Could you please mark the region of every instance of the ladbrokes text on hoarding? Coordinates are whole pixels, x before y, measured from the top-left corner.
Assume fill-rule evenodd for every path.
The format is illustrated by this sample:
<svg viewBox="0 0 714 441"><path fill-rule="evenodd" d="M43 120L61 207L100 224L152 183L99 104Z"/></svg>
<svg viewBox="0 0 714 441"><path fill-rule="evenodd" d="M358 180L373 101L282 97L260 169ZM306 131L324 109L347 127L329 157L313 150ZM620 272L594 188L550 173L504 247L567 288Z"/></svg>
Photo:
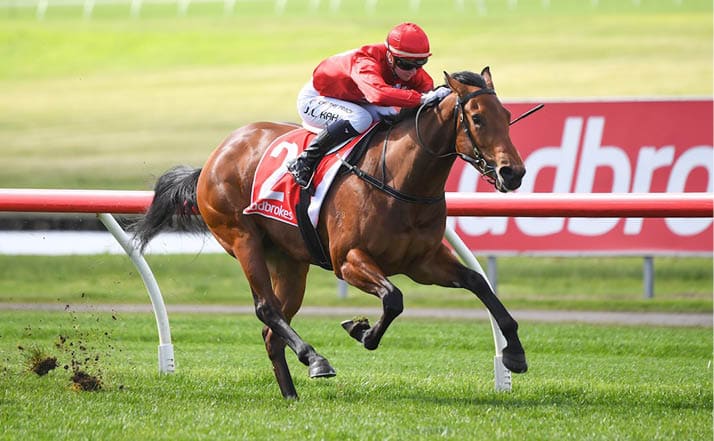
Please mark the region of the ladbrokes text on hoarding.
<svg viewBox="0 0 714 441"><path fill-rule="evenodd" d="M544 109L512 126L511 137L523 157L527 172L519 192L560 193L591 193L712 192L714 159L712 100L697 100L558 102L547 103ZM664 253L704 254L712 252L712 219L572 218L537 218L459 217L448 220L470 248L481 252L632 253ZM470 166L458 160L447 183L447 191L494 191ZM533 103L513 103L505 103L514 116L529 109Z"/></svg>

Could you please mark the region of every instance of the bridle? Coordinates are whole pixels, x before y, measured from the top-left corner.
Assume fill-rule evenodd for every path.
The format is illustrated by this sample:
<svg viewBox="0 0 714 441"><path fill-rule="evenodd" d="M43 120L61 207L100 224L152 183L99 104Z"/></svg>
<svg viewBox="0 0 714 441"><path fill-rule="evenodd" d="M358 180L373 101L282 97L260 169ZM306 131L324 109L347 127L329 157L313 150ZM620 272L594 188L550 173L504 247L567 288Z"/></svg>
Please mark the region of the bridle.
<svg viewBox="0 0 714 441"><path fill-rule="evenodd" d="M441 154L437 154L425 145L421 136L419 126L419 118L423 109L429 105L423 103L418 110L415 119L415 129L418 145L436 158L442 158L450 156L459 156L461 159L470 164L492 185L496 185L496 169L486 161L471 133L468 120L465 116L465 105L472 99L481 95L496 95L495 90L490 88L482 88L468 94L463 97L458 96L454 106L454 113L458 115L454 119L454 133L457 133L459 123L471 143L473 157L460 152L456 149L456 137L454 137L454 143L447 153Z"/></svg>
<svg viewBox="0 0 714 441"><path fill-rule="evenodd" d="M458 96L454 108L454 113L459 114L455 119L454 134L458 132L459 123L471 143L473 157L457 151L456 146L456 135L452 146L447 153L438 154L425 145L421 136L419 126L419 120L422 110L431 104L422 104L418 109L415 116L415 130L418 146L426 151L437 159L452 156L458 156L466 162L470 164L492 185L497 186L497 177L496 168L487 162L471 133L470 126L466 117L465 105L472 99L481 95L497 95L493 88L481 88L462 97ZM403 202L422 204L432 204L444 201L444 195L437 197L424 197L408 195L386 184L386 155L387 145L392 127L390 126L384 141L381 158L382 176L381 181L340 157L340 160L347 170L378 189ZM540 104L509 123L510 125L542 108L544 104Z"/></svg>
<svg viewBox="0 0 714 441"><path fill-rule="evenodd" d="M460 115L454 120L456 121L454 131L457 132L459 123L470 141L474 157L458 152L458 156L465 161L473 165L489 183L496 186L496 168L488 163L483 155L474 139L470 129L470 124L465 116L465 105L474 97L486 94L493 95L497 94L492 88L483 88L470 93L463 97L459 96L455 105L455 111ZM454 149L456 152L456 137L454 140Z"/></svg>

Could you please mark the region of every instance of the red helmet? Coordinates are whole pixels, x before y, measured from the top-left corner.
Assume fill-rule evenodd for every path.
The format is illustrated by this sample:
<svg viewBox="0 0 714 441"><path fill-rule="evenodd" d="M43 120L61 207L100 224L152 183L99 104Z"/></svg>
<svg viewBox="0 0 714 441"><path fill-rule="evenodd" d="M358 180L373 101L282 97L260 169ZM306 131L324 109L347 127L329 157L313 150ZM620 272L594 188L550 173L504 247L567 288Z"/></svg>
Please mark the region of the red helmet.
<svg viewBox="0 0 714 441"><path fill-rule="evenodd" d="M394 27L389 33L385 43L388 49L394 56L402 58L425 58L431 56L428 38L426 34L418 25L409 22L405 22Z"/></svg>

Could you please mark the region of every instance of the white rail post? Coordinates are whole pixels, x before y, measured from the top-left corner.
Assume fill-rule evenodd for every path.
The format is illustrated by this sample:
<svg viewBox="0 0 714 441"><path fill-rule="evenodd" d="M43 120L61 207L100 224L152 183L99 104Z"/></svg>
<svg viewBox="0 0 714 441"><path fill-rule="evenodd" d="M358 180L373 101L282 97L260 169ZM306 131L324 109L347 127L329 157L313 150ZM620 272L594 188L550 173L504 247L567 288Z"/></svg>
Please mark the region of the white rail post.
<svg viewBox="0 0 714 441"><path fill-rule="evenodd" d="M36 15L36 19L39 20L43 20L45 17L49 4L48 0L40 0L37 4Z"/></svg>
<svg viewBox="0 0 714 441"><path fill-rule="evenodd" d="M366 13L370 14L370 15L375 13L377 8L377 0L366 0L365 3L365 9Z"/></svg>
<svg viewBox="0 0 714 441"><path fill-rule="evenodd" d="M492 315L489 312L489 317L492 328L496 353L494 359L495 391L512 391L511 372L503 365L502 358L502 351L506 346L506 340ZM452 246L458 255L467 266L481 274L492 289L493 288L481 265L451 226L447 225L445 232L445 237Z"/></svg>
<svg viewBox="0 0 714 441"><path fill-rule="evenodd" d="M332 13L338 13L340 9L341 4L341 0L330 0L329 5L329 11Z"/></svg>
<svg viewBox="0 0 714 441"><path fill-rule="evenodd" d="M159 339L158 355L159 371L162 373L173 373L175 370L175 363L173 346L171 340L170 328L167 313L158 284L148 264L139 251L133 244L131 240L111 214L106 213L96 214L99 219L118 242L132 261L139 272L146 287L151 301L158 329Z"/></svg>
<svg viewBox="0 0 714 441"><path fill-rule="evenodd" d="M649 255L643 257L643 277L644 295L645 299L652 299L654 296L654 265L653 256Z"/></svg>
<svg viewBox="0 0 714 441"><path fill-rule="evenodd" d="M177 3L177 15L180 17L184 17L187 15L191 0L178 0Z"/></svg>
<svg viewBox="0 0 714 441"><path fill-rule="evenodd" d="M235 8L236 0L225 0L224 3L224 14L225 16L229 16L233 15Z"/></svg>
<svg viewBox="0 0 714 441"><path fill-rule="evenodd" d="M285 11L287 4L287 0L276 0L274 8L277 15L282 15Z"/></svg>
<svg viewBox="0 0 714 441"><path fill-rule="evenodd" d="M498 271L497 258L493 255L489 255L487 259L487 269L488 281L495 293L498 288Z"/></svg>
<svg viewBox="0 0 714 441"><path fill-rule="evenodd" d="M338 298L343 299L347 298L348 294L348 284L344 280L338 279Z"/></svg>
<svg viewBox="0 0 714 441"><path fill-rule="evenodd" d="M130 7L130 16L134 19L138 18L140 15L142 4L142 0L131 0Z"/></svg>
<svg viewBox="0 0 714 441"><path fill-rule="evenodd" d="M85 0L83 6L83 20L87 20L91 19L95 5L95 0Z"/></svg>

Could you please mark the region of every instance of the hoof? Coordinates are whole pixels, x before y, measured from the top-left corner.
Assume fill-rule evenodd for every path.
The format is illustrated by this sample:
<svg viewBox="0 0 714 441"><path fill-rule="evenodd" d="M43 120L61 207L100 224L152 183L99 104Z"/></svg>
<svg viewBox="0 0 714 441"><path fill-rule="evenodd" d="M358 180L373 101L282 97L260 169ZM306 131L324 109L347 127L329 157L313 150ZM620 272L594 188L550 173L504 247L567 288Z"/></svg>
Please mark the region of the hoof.
<svg viewBox="0 0 714 441"><path fill-rule="evenodd" d="M379 345L379 340L376 339L370 340L365 339L364 343L363 344L366 349L371 351L377 349Z"/></svg>
<svg viewBox="0 0 714 441"><path fill-rule="evenodd" d="M516 352L514 353L510 352L508 347L505 347L502 353L502 361L505 367L510 371L514 373L525 373L528 368L524 352Z"/></svg>
<svg viewBox="0 0 714 441"><path fill-rule="evenodd" d="M334 370L327 360L323 357L319 357L310 363L309 368L309 374L310 378L323 378L334 377L336 374Z"/></svg>
<svg viewBox="0 0 714 441"><path fill-rule="evenodd" d="M363 339L365 332L370 329L370 326L367 318L363 317L359 317L351 320L342 321L341 325L348 333L352 337L356 340L361 343Z"/></svg>

